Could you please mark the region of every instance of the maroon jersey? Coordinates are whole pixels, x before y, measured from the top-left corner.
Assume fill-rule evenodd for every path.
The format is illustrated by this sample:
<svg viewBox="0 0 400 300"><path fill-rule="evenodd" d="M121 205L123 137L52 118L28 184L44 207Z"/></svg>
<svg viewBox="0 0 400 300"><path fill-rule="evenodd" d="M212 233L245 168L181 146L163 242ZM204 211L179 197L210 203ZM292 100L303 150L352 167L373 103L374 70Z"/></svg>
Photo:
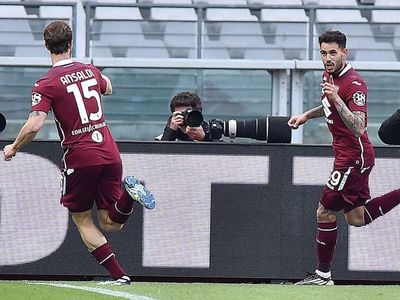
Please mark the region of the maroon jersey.
<svg viewBox="0 0 400 300"><path fill-rule="evenodd" d="M105 94L107 84L100 71L92 65L75 62L69 59L60 61L49 70L46 75L36 82L32 90L32 111L43 111L47 113L52 110L62 146L65 150L63 161L65 169L76 168L105 164L109 164L121 161L117 146L108 128L103 114L101 94Z"/></svg>
<svg viewBox="0 0 400 300"><path fill-rule="evenodd" d="M335 167L344 167L349 166L358 167L362 169L373 166L375 157L373 147L369 140L366 130L361 137L357 138L345 124L341 118L334 104L322 93L321 99L327 124L333 138L333 148L335 155ZM345 68L341 71L339 75L333 77L334 84L339 87L338 95L344 102L351 111L361 111L365 113L365 121L367 124L367 88L365 83L359 74L348 63ZM325 82L329 80L329 74L324 71L322 80Z"/></svg>

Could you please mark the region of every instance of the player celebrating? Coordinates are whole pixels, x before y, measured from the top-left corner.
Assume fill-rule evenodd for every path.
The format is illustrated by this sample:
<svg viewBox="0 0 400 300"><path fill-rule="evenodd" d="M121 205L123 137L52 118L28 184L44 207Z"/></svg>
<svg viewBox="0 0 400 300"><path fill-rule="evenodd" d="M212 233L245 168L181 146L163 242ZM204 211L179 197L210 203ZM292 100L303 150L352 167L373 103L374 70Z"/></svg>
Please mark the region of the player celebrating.
<svg viewBox="0 0 400 300"><path fill-rule="evenodd" d="M118 231L128 219L133 210L134 200L142 204L146 209L154 209L155 203L153 195L132 176L126 177L123 182L124 189L121 188L122 164L118 149L105 120L102 110L102 101L101 94L110 95L112 91L111 80L92 65L87 65L71 60L72 38L72 31L68 24L60 21L54 21L45 28L44 35L45 46L49 50L53 66L46 75L35 83L32 92L32 108L28 120L21 129L14 142L3 149L5 160L10 160L23 146L32 141L43 125L49 111L53 111L55 123L64 149L63 162L63 193L60 201L70 212L84 243L99 263L107 269L112 279L109 283L116 284L130 284L130 279L117 260L103 233L97 228L92 219L92 209L95 201L98 211L98 218L101 229L108 232Z"/></svg>
<svg viewBox="0 0 400 300"><path fill-rule="evenodd" d="M315 272L296 284L301 285L333 285L334 283L331 277L331 269L334 251L337 240L337 213L342 210L347 224L355 226L365 226L380 216L385 214L400 203L400 190L396 190L382 196L370 200L368 177L374 165L375 157L373 147L369 140L367 132L367 87L360 75L346 61L348 50L346 46L346 36L338 31L327 31L319 37L320 53L325 70L322 76L322 92L321 99L322 105L312 109L290 119L287 124L294 129L311 119L324 116L333 138L332 144L335 156L333 170L327 183L323 190L317 213L317 268Z"/></svg>

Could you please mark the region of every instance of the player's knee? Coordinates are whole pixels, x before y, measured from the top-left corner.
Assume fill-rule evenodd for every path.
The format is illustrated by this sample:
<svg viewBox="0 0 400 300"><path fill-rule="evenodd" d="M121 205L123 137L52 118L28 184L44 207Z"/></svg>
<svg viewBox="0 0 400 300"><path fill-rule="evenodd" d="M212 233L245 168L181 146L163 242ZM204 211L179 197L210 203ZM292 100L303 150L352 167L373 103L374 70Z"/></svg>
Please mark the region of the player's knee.
<svg viewBox="0 0 400 300"><path fill-rule="evenodd" d="M346 218L345 216L346 223L349 225L356 227L361 227L365 225L364 220L363 218Z"/></svg>
<svg viewBox="0 0 400 300"><path fill-rule="evenodd" d="M123 224L116 223L114 222L100 221L99 224L101 229L106 232L116 232L122 229L123 225Z"/></svg>
<svg viewBox="0 0 400 300"><path fill-rule="evenodd" d="M332 222L336 221L336 214L335 214L330 210L326 209L323 205L320 204L317 210L317 222Z"/></svg>

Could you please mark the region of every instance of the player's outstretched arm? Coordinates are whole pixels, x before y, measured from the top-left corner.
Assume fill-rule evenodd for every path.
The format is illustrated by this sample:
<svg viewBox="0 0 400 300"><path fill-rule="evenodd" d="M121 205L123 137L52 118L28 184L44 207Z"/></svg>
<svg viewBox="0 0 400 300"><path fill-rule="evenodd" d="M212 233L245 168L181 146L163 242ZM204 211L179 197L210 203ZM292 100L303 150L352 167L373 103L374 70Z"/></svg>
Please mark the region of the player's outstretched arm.
<svg viewBox="0 0 400 300"><path fill-rule="evenodd" d="M11 160L12 157L15 156L16 152L20 150L23 146L27 144L33 140L42 127L47 116L47 113L40 111L32 111L30 114L28 119L19 132L14 142L4 147L3 152L4 150L4 158L6 161Z"/></svg>
<svg viewBox="0 0 400 300"><path fill-rule="evenodd" d="M317 107L316 107L305 112L299 115L291 117L287 124L293 129L296 129L301 125L307 122L308 120L316 118L323 116L323 109L322 105Z"/></svg>

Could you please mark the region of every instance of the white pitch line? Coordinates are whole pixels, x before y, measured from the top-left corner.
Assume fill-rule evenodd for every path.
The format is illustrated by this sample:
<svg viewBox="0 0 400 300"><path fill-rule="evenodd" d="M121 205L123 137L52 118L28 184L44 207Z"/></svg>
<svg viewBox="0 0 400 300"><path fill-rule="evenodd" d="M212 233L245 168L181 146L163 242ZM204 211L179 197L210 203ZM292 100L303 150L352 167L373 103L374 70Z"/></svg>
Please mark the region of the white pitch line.
<svg viewBox="0 0 400 300"><path fill-rule="evenodd" d="M111 296L123 298L131 300L155 300L154 298L132 294L131 293L118 291L110 290L104 288L100 288L85 286L80 286L69 284L58 283L38 282L27 282L27 284L36 285L41 285L52 286L62 288L66 288L82 290Z"/></svg>

